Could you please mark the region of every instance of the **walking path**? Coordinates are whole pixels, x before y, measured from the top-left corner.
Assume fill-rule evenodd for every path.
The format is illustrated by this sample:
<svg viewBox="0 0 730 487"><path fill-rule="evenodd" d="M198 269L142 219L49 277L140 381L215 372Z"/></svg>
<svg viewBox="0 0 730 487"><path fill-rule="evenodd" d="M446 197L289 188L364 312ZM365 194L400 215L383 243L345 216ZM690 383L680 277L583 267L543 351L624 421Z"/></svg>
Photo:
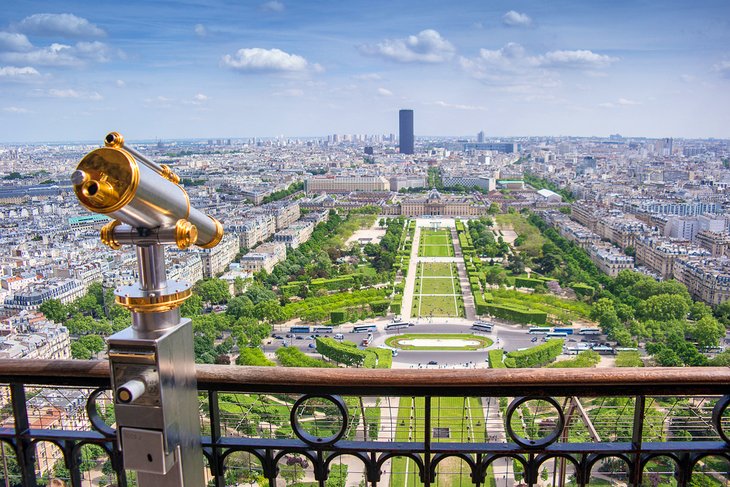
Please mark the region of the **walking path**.
<svg viewBox="0 0 730 487"><path fill-rule="evenodd" d="M417 271L417 267L419 263L418 253L420 238L421 228L416 226L413 237L412 244L412 250L410 258L408 273L406 279L401 310L401 316L406 322L411 316L411 312L415 287L415 283Z"/></svg>
<svg viewBox="0 0 730 487"><path fill-rule="evenodd" d="M504 424L499 407L498 398L490 397L482 397L481 400L483 408L487 438L488 441L494 443L506 443L507 441ZM497 485L510 487L514 485L513 470L512 460L507 458L495 460L492 464L492 471Z"/></svg>
<svg viewBox="0 0 730 487"><path fill-rule="evenodd" d="M455 261L458 273L464 305L465 313L466 320L472 320L476 319L476 312L475 305L465 265L461 248L456 229L452 227L451 230L453 247L455 254Z"/></svg>

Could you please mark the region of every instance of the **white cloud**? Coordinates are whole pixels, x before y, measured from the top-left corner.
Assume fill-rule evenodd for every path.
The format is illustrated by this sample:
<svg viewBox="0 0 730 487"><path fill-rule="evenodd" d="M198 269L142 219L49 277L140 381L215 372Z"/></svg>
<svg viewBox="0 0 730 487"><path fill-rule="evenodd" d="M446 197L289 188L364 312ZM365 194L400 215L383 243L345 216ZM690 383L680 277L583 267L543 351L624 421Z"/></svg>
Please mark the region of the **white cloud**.
<svg viewBox="0 0 730 487"><path fill-rule="evenodd" d="M377 89L377 93L379 96L388 97L393 96L393 94L390 90L381 87Z"/></svg>
<svg viewBox="0 0 730 487"><path fill-rule="evenodd" d="M503 24L510 27L529 27L532 23L532 19L526 14L517 12L513 10L511 10L505 14L502 19Z"/></svg>
<svg viewBox="0 0 730 487"><path fill-rule="evenodd" d="M383 77L376 73L364 73L366 74L361 74L353 76L353 78L358 80L365 81L377 81L383 79L381 78Z"/></svg>
<svg viewBox="0 0 730 487"><path fill-rule="evenodd" d="M640 102L624 98L619 98L618 103L620 105L625 106L638 105L642 104Z"/></svg>
<svg viewBox="0 0 730 487"><path fill-rule="evenodd" d="M304 95L304 91L300 89L296 88L289 88L291 89L287 89L280 91L272 93L273 96L296 97L300 97Z"/></svg>
<svg viewBox="0 0 730 487"><path fill-rule="evenodd" d="M444 108L461 110L474 111L483 111L487 109L482 106L469 105L457 104L448 103L443 101L437 101L429 104L439 106Z"/></svg>
<svg viewBox="0 0 730 487"><path fill-rule="evenodd" d="M358 48L363 54L377 56L393 61L403 63L419 62L424 63L439 63L444 62L452 58L456 50L452 44L441 36L437 31L430 29L422 31L416 35L411 35L403 39L387 39L374 45L362 45Z"/></svg>
<svg viewBox="0 0 730 487"><path fill-rule="evenodd" d="M42 95L53 98L74 99L84 100L99 101L104 98L97 92L91 92L79 91L72 89L50 89L44 92L41 92Z"/></svg>
<svg viewBox="0 0 730 487"><path fill-rule="evenodd" d="M0 32L0 51L25 52L33 49L33 46L25 35L18 33Z"/></svg>
<svg viewBox="0 0 730 487"><path fill-rule="evenodd" d="M11 106L8 107L4 107L3 110L4 112L8 113L23 114L27 114L32 112L26 108Z"/></svg>
<svg viewBox="0 0 730 487"><path fill-rule="evenodd" d="M58 36L66 38L75 38L102 37L106 35L105 31L85 19L72 14L65 13L61 14L42 13L29 16L14 26L17 31L37 36L50 37Z"/></svg>
<svg viewBox="0 0 730 487"><path fill-rule="evenodd" d="M194 27L194 31L196 35L197 36L201 38L207 37L208 33L208 32L206 28L203 24L196 24Z"/></svg>
<svg viewBox="0 0 730 487"><path fill-rule="evenodd" d="M126 82L120 79L117 79L115 83L117 87L122 88L126 87Z"/></svg>
<svg viewBox="0 0 730 487"><path fill-rule="evenodd" d="M730 61L722 61L717 63L712 67L713 71L720 73L722 77L726 78L730 78Z"/></svg>
<svg viewBox="0 0 730 487"><path fill-rule="evenodd" d="M221 62L225 66L235 70L246 72L299 72L304 71L310 66L308 62L304 57L294 54L290 54L278 49L248 48L239 49L234 55L224 55ZM318 65L311 66L315 71L322 68Z"/></svg>
<svg viewBox="0 0 730 487"><path fill-rule="evenodd" d="M198 93L193 97L195 101L202 102L209 100L209 98L207 95L200 93Z"/></svg>
<svg viewBox="0 0 730 487"><path fill-rule="evenodd" d="M281 2L276 0L272 0L264 3L259 6L260 10L268 12L275 12L277 13L285 11L285 5Z"/></svg>
<svg viewBox="0 0 730 487"><path fill-rule="evenodd" d="M47 47L38 48L25 52L0 52L0 60L10 63L19 64L63 66L77 66L85 64L87 62L107 62L113 58L115 54L121 55L120 51L115 52L107 45L98 41L91 42L78 42L74 46L58 43L54 43Z"/></svg>
<svg viewBox="0 0 730 487"><path fill-rule="evenodd" d="M547 67L585 68L601 68L606 67L619 60L618 58L595 53L589 50L559 50L555 51L551 51L538 58L539 65Z"/></svg>
<svg viewBox="0 0 730 487"><path fill-rule="evenodd" d="M27 79L39 76L40 73L34 68L29 66L23 67L5 66L0 68L0 79L13 79L20 80Z"/></svg>
<svg viewBox="0 0 730 487"><path fill-rule="evenodd" d="M614 102L609 102L599 103L598 106L604 108L614 108L627 106L631 106L640 105L640 102L624 98L620 98Z"/></svg>

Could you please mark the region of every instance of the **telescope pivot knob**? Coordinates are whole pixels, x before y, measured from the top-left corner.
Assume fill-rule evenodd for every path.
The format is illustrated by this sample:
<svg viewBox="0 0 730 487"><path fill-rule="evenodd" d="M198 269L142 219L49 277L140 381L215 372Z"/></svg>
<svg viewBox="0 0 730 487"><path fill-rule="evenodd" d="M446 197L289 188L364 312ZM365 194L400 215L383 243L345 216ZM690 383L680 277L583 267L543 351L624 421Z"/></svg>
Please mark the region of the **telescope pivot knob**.
<svg viewBox="0 0 730 487"><path fill-rule="evenodd" d="M132 379L119 387L116 392L117 399L120 403L127 404L132 403L144 394L146 390L146 385L144 381L139 379Z"/></svg>
<svg viewBox="0 0 730 487"><path fill-rule="evenodd" d="M180 250L185 250L196 243L198 236L198 232L197 227L188 221L183 219L177 221L175 228L175 238L177 246Z"/></svg>

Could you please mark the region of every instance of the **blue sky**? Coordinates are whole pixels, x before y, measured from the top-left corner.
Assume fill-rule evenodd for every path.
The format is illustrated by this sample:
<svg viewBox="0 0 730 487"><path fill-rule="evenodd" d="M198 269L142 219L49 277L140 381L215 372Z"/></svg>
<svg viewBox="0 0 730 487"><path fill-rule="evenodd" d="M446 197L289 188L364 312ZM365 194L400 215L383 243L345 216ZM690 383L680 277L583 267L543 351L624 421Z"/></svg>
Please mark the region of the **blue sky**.
<svg viewBox="0 0 730 487"><path fill-rule="evenodd" d="M440 0L382 1L125 1L38 0L13 2L0 11L0 141L97 140L110 130L120 130L130 139L209 137L310 136L332 133L395 133L398 108L414 108L416 135L471 135L483 129L489 136L534 135L608 135L730 138L730 4L726 0L706 1L447 1Z"/></svg>

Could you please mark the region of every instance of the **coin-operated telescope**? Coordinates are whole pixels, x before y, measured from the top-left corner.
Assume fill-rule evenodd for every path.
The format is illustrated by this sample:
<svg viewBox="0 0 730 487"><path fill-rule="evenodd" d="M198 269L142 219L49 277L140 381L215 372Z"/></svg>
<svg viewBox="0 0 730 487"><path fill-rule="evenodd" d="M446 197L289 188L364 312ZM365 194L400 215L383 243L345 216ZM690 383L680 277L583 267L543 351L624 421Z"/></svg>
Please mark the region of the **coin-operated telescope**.
<svg viewBox="0 0 730 487"><path fill-rule="evenodd" d="M223 227L217 220L191 207L187 193L179 184L179 179L168 166L156 164L125 144L121 134L113 132L105 137L105 147L93 150L81 160L71 178L78 200L90 211L107 215L114 219L101 229L101 241L113 249L119 249L123 245L135 245L137 254L139 281L131 286L122 286L115 289L116 302L131 311L132 326L107 339L119 444L122 449L125 469L138 471L138 484L142 487L203 486L204 482L197 389L194 359L192 326L189 319L181 319L179 307L191 294L191 285L183 281L167 281L163 246L174 244L182 250L195 245L212 249L223 238Z"/></svg>

